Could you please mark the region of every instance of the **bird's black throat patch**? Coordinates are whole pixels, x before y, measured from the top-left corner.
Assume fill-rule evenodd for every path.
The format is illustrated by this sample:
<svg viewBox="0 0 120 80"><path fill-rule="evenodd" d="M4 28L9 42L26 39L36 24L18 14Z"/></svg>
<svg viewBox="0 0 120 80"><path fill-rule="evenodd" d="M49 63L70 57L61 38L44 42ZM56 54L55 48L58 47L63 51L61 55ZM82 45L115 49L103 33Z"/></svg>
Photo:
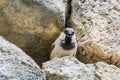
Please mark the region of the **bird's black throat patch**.
<svg viewBox="0 0 120 80"><path fill-rule="evenodd" d="M63 49L66 50L70 50L74 48L75 48L75 43L72 43L72 42L71 38L67 37L66 36L65 41L61 41L61 44L60 44Z"/></svg>

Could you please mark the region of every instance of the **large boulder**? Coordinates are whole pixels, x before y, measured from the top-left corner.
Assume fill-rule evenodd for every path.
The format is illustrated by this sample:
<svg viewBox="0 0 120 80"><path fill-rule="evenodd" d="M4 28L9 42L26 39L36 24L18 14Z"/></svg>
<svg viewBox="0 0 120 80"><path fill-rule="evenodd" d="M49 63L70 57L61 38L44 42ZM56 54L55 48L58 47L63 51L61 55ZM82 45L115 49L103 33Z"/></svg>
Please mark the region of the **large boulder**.
<svg viewBox="0 0 120 80"><path fill-rule="evenodd" d="M47 80L119 80L120 78L120 69L113 65L109 65L106 63L102 62L98 62L94 64L86 64L79 62L76 58L72 57L64 57L60 58L54 58L53 60L43 63L43 66L42 66L45 72L46 72Z"/></svg>
<svg viewBox="0 0 120 80"><path fill-rule="evenodd" d="M0 35L4 36L6 39L20 47L23 50L31 56L32 56L33 59L40 64L48 59L51 43L55 40L59 33L61 27L64 27L65 23L65 8L66 8L64 3L63 0L1 0L0 3Z"/></svg>
<svg viewBox="0 0 120 80"><path fill-rule="evenodd" d="M36 63L28 56L19 48L13 44L7 41L2 37L0 35L0 80L45 80L45 76L44 73Z"/></svg>
<svg viewBox="0 0 120 80"><path fill-rule="evenodd" d="M78 30L77 35L78 33L78 39L80 39L78 43L79 44L78 47L79 54L77 56L80 61L87 63L100 61L104 61L108 63L118 65L116 66L120 67L120 4L120 0L74 0L72 1L71 24Z"/></svg>

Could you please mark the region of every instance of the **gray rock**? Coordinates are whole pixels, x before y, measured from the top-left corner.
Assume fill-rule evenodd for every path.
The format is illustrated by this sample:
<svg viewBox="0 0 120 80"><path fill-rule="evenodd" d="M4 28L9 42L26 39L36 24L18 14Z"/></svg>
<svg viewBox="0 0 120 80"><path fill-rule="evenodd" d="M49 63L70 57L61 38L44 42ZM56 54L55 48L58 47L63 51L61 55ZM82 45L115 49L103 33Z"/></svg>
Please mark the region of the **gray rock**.
<svg viewBox="0 0 120 80"><path fill-rule="evenodd" d="M6 39L20 47L23 50L31 56L39 65L43 62L47 60L48 60L50 49L50 47L51 45L59 34L60 30L60 28L64 27L65 23L65 6L62 0L2 0L0 3L0 35L4 36Z"/></svg>
<svg viewBox="0 0 120 80"><path fill-rule="evenodd" d="M45 80L45 75L44 73L36 63L28 56L19 48L13 44L7 41L0 36L0 80Z"/></svg>
<svg viewBox="0 0 120 80"><path fill-rule="evenodd" d="M42 66L45 72L46 72L47 80L119 80L120 78L120 69L113 65L109 65L106 63L102 62L98 62L94 64L86 64L79 62L76 58L72 57L64 57L60 58L54 58L53 60L43 63L43 66Z"/></svg>
<svg viewBox="0 0 120 80"><path fill-rule="evenodd" d="M120 66L120 0L84 0L73 0L72 3L72 9L71 22L74 27L78 30L77 35L78 33L78 38L80 38L79 45L79 50L80 54L78 54L78 58L82 61L86 63L92 62L103 61L104 61L111 64L111 63L117 65L119 68Z"/></svg>

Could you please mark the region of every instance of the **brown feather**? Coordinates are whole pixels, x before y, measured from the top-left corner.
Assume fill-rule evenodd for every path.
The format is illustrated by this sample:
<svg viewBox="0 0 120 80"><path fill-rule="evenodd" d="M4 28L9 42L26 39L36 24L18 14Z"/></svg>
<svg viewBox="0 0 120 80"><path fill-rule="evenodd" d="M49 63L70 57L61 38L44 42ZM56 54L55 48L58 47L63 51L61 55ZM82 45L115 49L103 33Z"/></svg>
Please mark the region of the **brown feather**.
<svg viewBox="0 0 120 80"><path fill-rule="evenodd" d="M50 54L49 59L51 59L51 53L55 46L54 42L51 46L51 50Z"/></svg>
<svg viewBox="0 0 120 80"><path fill-rule="evenodd" d="M55 45L56 44L52 44L51 46L51 50L53 50L53 49Z"/></svg>

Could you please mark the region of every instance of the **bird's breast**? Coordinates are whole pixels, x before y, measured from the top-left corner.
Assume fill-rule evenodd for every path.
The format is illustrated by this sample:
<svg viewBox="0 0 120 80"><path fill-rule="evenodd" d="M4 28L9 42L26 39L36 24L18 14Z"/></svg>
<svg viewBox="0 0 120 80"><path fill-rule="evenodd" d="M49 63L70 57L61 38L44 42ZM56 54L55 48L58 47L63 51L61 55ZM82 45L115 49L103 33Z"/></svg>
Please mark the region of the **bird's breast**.
<svg viewBox="0 0 120 80"><path fill-rule="evenodd" d="M60 46L65 50L71 50L75 48L75 43L71 43L67 44L68 43L62 43L61 41Z"/></svg>

